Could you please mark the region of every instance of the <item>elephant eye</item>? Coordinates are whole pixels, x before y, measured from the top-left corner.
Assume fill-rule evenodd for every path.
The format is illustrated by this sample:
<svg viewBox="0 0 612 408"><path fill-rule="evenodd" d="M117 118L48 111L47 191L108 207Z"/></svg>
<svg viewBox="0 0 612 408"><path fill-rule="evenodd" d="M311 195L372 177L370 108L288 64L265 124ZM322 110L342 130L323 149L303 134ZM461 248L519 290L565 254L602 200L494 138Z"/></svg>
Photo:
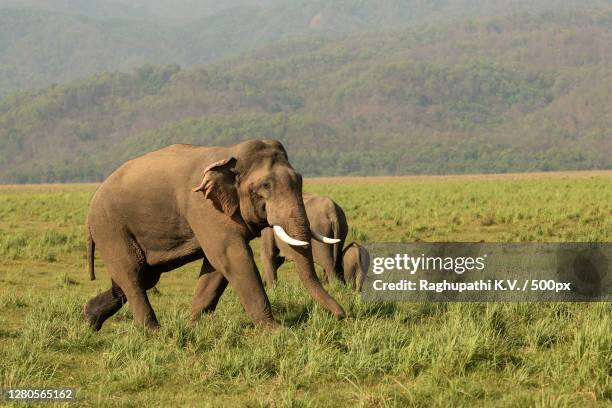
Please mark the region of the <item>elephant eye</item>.
<svg viewBox="0 0 612 408"><path fill-rule="evenodd" d="M269 182L267 181L265 181L261 183L260 187L264 189L269 190L271 186Z"/></svg>

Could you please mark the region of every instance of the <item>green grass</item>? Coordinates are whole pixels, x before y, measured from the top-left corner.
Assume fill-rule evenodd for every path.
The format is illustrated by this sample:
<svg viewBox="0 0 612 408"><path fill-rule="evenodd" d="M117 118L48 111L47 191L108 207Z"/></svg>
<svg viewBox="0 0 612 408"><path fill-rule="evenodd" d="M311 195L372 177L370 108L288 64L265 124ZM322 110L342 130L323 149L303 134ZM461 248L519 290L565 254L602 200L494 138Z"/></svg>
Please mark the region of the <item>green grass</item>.
<svg viewBox="0 0 612 408"><path fill-rule="evenodd" d="M272 332L251 325L231 289L224 295L217 312L190 326L189 309L199 265L194 263L162 276L158 293L150 296L163 328L152 336L133 326L128 306L107 322L100 333L91 333L80 317L82 303L110 285L104 267L98 259L98 280L89 282L84 259L83 222L94 185L0 187L0 386L69 386L77 388L77 398L82 406L176 406L393 406L500 406L519 407L610 406L612 399L612 303L583 304L473 303L366 303L348 289L333 285L329 289L347 310L350 317L339 323L314 304L296 279L290 264L282 267L279 287L268 291L276 317L284 324L282 329ZM612 237L612 172L512 176L486 176L307 180L305 189L333 197L345 210L351 226L349 240L368 241L610 241Z"/></svg>

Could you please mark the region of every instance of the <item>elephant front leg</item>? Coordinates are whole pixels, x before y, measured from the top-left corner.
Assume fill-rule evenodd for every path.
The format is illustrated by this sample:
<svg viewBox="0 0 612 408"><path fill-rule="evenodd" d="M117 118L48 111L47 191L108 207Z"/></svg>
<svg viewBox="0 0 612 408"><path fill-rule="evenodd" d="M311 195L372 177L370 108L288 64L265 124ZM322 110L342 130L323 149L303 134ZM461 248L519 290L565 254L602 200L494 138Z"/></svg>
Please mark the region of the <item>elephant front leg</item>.
<svg viewBox="0 0 612 408"><path fill-rule="evenodd" d="M257 325L278 326L278 323L274 320L270 303L266 294L256 265L253 258L253 254L249 245L245 242L225 243L226 248L221 248L217 251L213 251L214 255L210 256L210 252L206 252L208 258L213 266L229 283L236 294L252 322ZM220 279L219 277L214 277L214 272L209 280Z"/></svg>

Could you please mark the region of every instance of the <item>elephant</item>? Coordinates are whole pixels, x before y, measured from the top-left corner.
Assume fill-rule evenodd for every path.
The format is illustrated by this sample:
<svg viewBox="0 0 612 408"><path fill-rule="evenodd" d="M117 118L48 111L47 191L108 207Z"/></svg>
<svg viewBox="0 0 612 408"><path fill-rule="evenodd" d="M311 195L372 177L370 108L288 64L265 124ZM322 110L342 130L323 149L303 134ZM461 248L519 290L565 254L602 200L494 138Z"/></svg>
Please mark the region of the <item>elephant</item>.
<svg viewBox="0 0 612 408"><path fill-rule="evenodd" d="M327 283L331 276L344 283L342 264L342 248L348 232L348 226L345 214L341 207L329 198L314 194L304 193L303 200L313 236L311 243L314 262L324 268L324 273L321 279L323 283ZM262 231L261 256L264 272L263 277L265 285L270 287L276 284L277 278L277 271L287 257L291 259L292 252L291 247L280 239L271 228L267 228ZM333 238L325 241L326 236Z"/></svg>
<svg viewBox="0 0 612 408"><path fill-rule="evenodd" d="M296 261L298 273L303 285L316 302L338 319L345 317L345 311L325 290L316 276L310 246L311 232L302 197L302 177L290 165L285 147L277 140L248 140L234 145L209 147L183 144L172 145L128 161L111 174L98 188L91 199L86 222L87 261L91 280L95 279L94 253L97 248L111 278L111 288L89 300L83 307L84 318L94 330L100 330L104 321L117 312L126 301L130 305L135 323L153 332L160 326L146 292L154 287L162 274L199 259L203 259L192 305L191 319L195 321L204 313L213 312L229 282L251 321L256 325L277 326L249 244L266 227L273 226L274 231L291 244L291 256Z"/></svg>
<svg viewBox="0 0 612 408"><path fill-rule="evenodd" d="M370 262L370 256L368 251L362 246L354 242L350 242L344 249L342 253L344 272L344 278L347 284L352 285L356 290L360 292L368 270Z"/></svg>

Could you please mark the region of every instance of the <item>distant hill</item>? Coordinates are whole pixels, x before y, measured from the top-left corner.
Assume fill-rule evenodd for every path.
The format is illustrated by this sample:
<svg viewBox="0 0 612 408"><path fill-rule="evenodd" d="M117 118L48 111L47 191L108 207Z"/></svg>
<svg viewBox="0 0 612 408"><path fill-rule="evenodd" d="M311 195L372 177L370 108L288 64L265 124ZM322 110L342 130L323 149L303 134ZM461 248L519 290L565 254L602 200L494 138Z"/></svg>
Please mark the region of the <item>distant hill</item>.
<svg viewBox="0 0 612 408"><path fill-rule="evenodd" d="M174 43L167 31L148 22L98 21L86 17L57 14L33 9L0 9L0 97L18 89L42 87L57 82L66 82L106 71L129 70L153 60L160 63L172 63L183 60L182 50Z"/></svg>
<svg viewBox="0 0 612 408"><path fill-rule="evenodd" d="M171 143L228 144L250 137L273 137L285 142L293 164L306 175L419 174L528 171L612 168L612 11L519 13L497 18L451 20L448 24L426 24L415 28L348 35L337 39L309 38L282 41L222 62L191 69L180 69L178 65L143 66L129 73L102 74L67 84L13 94L0 101L0 182L29 182L99 180L128 158Z"/></svg>
<svg viewBox="0 0 612 408"><path fill-rule="evenodd" d="M43 87L55 83L62 83L109 71L128 72L144 64L178 64L185 67L212 62L287 40L324 38L331 39L382 29L404 29L417 25L448 26L455 19L501 16L525 12L537 14L545 10L564 12L573 10L590 11L610 7L609 0L566 1L548 0L496 0L484 2L480 0L333 0L230 0L224 1L196 0L4 0L0 4L0 97L17 90Z"/></svg>
<svg viewBox="0 0 612 408"><path fill-rule="evenodd" d="M167 26L185 24L209 16L214 15L224 10L244 6L268 7L278 3L291 0L156 0L1 0L0 8L28 8L69 15L77 15L99 20L109 19L140 20Z"/></svg>

